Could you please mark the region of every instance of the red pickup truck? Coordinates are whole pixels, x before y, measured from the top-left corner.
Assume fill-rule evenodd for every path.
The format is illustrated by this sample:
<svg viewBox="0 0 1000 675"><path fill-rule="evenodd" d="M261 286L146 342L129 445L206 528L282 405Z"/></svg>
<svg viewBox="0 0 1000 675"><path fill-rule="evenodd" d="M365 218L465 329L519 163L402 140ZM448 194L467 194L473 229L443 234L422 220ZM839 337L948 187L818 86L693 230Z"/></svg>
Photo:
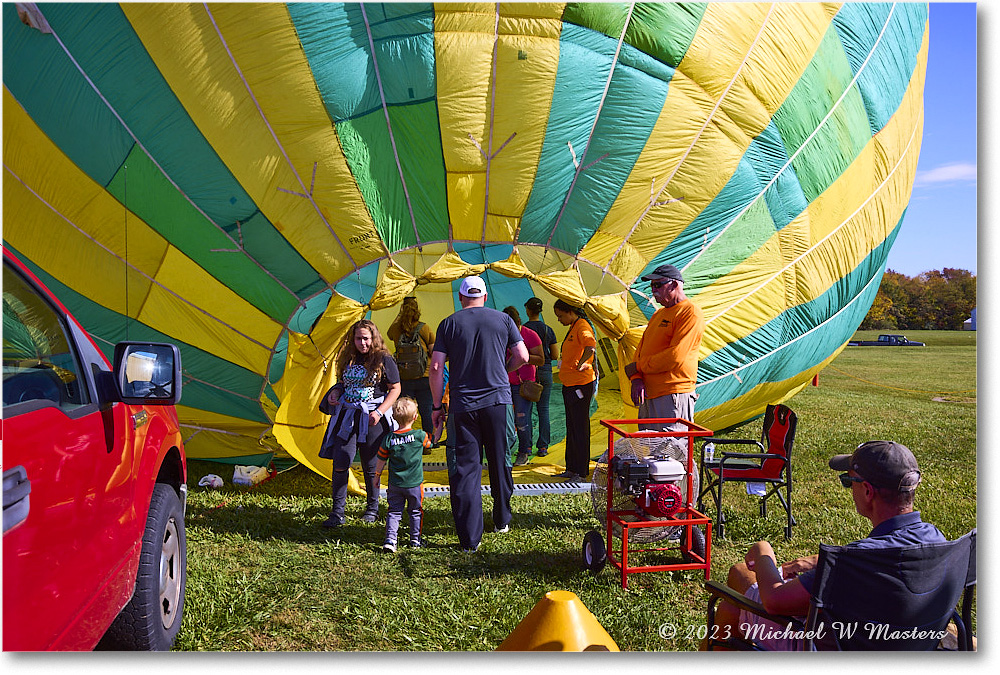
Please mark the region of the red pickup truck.
<svg viewBox="0 0 1000 675"><path fill-rule="evenodd" d="M115 346L113 367L84 329L26 266L4 247L2 292L3 298L2 462L3 476L3 649L9 651L121 649L170 649L182 622L186 575L185 514L187 466L175 405L181 396L181 362L178 347L164 343L123 342Z"/></svg>

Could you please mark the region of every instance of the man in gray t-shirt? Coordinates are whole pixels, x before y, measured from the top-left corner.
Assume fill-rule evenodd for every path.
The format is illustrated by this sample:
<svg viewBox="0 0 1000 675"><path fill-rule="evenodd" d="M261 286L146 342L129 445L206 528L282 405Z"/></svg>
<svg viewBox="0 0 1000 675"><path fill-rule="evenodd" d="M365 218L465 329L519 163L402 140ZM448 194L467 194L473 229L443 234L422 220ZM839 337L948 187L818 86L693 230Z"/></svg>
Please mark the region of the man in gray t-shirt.
<svg viewBox="0 0 1000 675"><path fill-rule="evenodd" d="M455 440L447 448L451 506L462 550L476 551L483 535L481 487L481 448L485 451L493 500L493 520L496 531L508 532L511 517L510 502L513 485L508 449L507 418L511 397L507 374L528 362L528 353L516 325L508 315L485 306L487 295L485 282L478 275L464 278L459 292L462 309L447 318L439 325L432 355L429 376L433 400L433 419L436 427L444 414L442 403L444 366L447 360L449 369L450 414L454 415ZM504 359L508 348L512 351L509 363Z"/></svg>

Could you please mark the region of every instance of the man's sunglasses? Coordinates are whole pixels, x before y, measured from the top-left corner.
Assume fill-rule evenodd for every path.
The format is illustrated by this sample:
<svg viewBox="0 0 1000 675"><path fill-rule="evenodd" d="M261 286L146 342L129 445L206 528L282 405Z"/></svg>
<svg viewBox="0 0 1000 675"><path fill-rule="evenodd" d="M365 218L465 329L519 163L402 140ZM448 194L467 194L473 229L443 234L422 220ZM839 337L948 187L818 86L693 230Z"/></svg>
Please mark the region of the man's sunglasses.
<svg viewBox="0 0 1000 675"><path fill-rule="evenodd" d="M851 489L852 483L864 483L866 479L850 476L847 472L839 474L840 481L843 487L847 489Z"/></svg>
<svg viewBox="0 0 1000 675"><path fill-rule="evenodd" d="M669 280L665 281L655 281L651 282L651 287L653 290L657 290L661 288L669 283L673 283L673 280Z"/></svg>

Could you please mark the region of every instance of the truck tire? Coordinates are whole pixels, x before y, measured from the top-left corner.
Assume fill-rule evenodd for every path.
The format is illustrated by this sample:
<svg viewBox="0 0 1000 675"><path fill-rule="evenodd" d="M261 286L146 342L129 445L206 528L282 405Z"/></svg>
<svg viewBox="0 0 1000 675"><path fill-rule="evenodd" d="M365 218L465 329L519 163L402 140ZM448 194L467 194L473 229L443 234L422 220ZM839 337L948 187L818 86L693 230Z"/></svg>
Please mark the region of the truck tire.
<svg viewBox="0 0 1000 675"><path fill-rule="evenodd" d="M170 485L157 483L154 487L142 545L136 585L133 596L114 621L96 648L107 650L165 651L170 649L181 626L186 582L186 541L182 506L176 493Z"/></svg>

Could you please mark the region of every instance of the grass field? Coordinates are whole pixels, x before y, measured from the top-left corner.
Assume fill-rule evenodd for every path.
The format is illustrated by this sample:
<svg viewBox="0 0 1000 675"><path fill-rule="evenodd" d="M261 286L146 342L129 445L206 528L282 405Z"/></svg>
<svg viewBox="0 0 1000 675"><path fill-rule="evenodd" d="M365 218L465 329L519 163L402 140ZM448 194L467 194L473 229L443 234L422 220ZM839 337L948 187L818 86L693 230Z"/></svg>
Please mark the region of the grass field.
<svg viewBox="0 0 1000 675"><path fill-rule="evenodd" d="M599 526L587 495L515 497L513 530L506 535L490 534L490 499L483 499L488 529L478 554L460 553L447 498L425 499L425 528L430 546L386 556L380 549L385 523L360 523L361 498L348 498L348 524L338 533L318 527L329 511L329 481L299 466L251 490L230 486L231 471L214 463L192 461L189 467L188 536L188 581L184 623L175 648L182 650L253 651L257 650L472 651L495 649L548 590L574 591L624 651L681 651L697 649L699 629L704 630L706 598L701 572L636 573L625 592L610 565L595 577L581 569L580 552L584 532ZM851 451L861 441L877 438L894 439L914 450L924 477L917 496L917 509L952 539L976 526L976 333L968 332L907 331L907 338L927 342L926 348L849 347L820 375L818 387L808 387L788 402L800 417L794 452L793 511L798 522L792 541L784 541L782 511L772 508L766 521L758 518L756 501L736 489L726 494L727 539L712 542L712 577L721 580L754 540L772 541L780 560L815 553L819 542L844 543L867 535L871 525L855 513L850 498L826 463L831 454ZM227 485L217 492L196 487L201 475L221 473ZM726 434L744 438L760 436L759 419Z"/></svg>

